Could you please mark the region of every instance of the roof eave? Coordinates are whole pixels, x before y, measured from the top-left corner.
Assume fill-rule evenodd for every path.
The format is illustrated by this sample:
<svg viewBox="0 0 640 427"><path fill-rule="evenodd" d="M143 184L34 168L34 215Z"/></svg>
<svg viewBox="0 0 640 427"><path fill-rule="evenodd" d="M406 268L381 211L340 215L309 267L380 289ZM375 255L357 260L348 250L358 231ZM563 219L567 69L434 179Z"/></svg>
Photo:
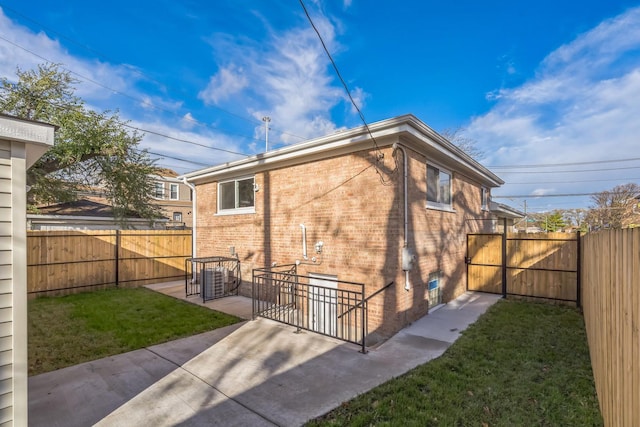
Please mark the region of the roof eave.
<svg viewBox="0 0 640 427"><path fill-rule="evenodd" d="M395 136L405 135L420 152L425 146L450 159L450 163L455 165L455 169L478 178L484 186L497 187L505 182L436 132L413 115L408 114L347 130L324 136L269 152L248 157L243 159L214 166L185 174L177 177L198 184L216 180L224 176L247 174L283 165L306 162L334 155L361 150L368 146L372 148L371 134L379 147L387 146L398 140Z"/></svg>

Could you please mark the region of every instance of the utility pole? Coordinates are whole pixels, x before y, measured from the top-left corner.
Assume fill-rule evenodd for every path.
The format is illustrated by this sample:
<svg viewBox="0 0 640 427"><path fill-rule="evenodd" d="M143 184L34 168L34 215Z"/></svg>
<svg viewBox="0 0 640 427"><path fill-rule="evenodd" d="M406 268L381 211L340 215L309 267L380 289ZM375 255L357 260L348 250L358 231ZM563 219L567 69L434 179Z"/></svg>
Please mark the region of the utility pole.
<svg viewBox="0 0 640 427"><path fill-rule="evenodd" d="M524 214L525 230L525 234L528 233L528 225L527 208L527 202L525 198L524 203Z"/></svg>
<svg viewBox="0 0 640 427"><path fill-rule="evenodd" d="M265 122L265 153L268 152L268 140L269 124L271 120L269 116L264 116L262 119L263 122Z"/></svg>

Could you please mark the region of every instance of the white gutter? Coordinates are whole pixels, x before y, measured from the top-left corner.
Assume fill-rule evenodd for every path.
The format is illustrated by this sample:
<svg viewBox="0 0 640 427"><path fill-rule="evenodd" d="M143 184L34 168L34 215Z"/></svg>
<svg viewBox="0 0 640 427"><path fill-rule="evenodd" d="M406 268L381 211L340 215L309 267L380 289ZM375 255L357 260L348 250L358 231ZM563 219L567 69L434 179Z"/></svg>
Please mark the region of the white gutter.
<svg viewBox="0 0 640 427"><path fill-rule="evenodd" d="M183 177L183 183L189 187L192 191L192 258L196 258L196 254L197 242L196 238L197 234L197 214L196 203L197 199L196 186L188 182L186 177Z"/></svg>
<svg viewBox="0 0 640 427"><path fill-rule="evenodd" d="M373 133L379 145L390 145L392 141L404 136L404 145L422 154L426 151L437 154L445 160L444 165L460 172L464 172L476 180L491 187L497 187L504 183L501 179L418 119L412 115L405 115L371 124L367 128L361 127L343 131L257 155L191 172L184 175L194 182L203 182L214 181L226 176L246 174L262 170L327 158L339 154L344 154L372 147L369 131ZM385 144L385 137L389 142Z"/></svg>

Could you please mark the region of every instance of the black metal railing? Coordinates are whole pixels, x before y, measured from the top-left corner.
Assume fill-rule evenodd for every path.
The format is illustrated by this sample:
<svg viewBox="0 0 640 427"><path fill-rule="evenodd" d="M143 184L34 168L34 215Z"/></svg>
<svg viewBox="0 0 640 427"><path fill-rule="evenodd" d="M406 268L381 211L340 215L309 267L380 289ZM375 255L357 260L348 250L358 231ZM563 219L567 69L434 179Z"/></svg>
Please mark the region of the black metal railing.
<svg viewBox="0 0 640 427"><path fill-rule="evenodd" d="M327 276L303 276L297 274L297 266L293 264L269 268L253 270L252 295L253 318L259 316L342 340L361 345L363 354L366 350L366 336L367 326L366 303L364 297L364 284L337 280Z"/></svg>
<svg viewBox="0 0 640 427"><path fill-rule="evenodd" d="M203 298L203 302L214 299L232 295L237 295L241 280L240 261L235 258L212 256L214 257L196 258L189 258L185 260L185 288L186 296L199 295Z"/></svg>

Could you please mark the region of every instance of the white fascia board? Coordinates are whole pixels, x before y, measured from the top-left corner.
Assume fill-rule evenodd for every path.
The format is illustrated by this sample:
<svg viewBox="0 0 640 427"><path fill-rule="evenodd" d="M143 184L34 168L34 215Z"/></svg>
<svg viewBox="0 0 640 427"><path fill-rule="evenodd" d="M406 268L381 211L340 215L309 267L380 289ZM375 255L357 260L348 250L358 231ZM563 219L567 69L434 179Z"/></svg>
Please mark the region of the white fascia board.
<svg viewBox="0 0 640 427"><path fill-rule="evenodd" d="M25 144L26 169L27 169L41 157L54 143L55 126L50 124L28 120L21 119L10 116L0 114L0 139L18 142Z"/></svg>
<svg viewBox="0 0 640 427"><path fill-rule="evenodd" d="M371 134L375 140L378 147L384 147L400 141L401 135L410 135L408 139L414 141L413 148L424 154L426 148L439 153L438 159L447 159L446 164L454 170L466 172L490 187L497 187L504 183L501 179L442 137L413 115L403 115L369 125L338 132L298 144L232 162L226 163L181 175L189 181L198 184L223 179L241 174L246 174L308 162L367 149L374 150Z"/></svg>
<svg viewBox="0 0 640 427"><path fill-rule="evenodd" d="M490 204L490 209L491 213L497 216L501 217L517 219L526 217L524 213L518 210L507 205L506 205L491 201Z"/></svg>
<svg viewBox="0 0 640 427"><path fill-rule="evenodd" d="M160 175L152 174L151 173L151 178L155 181L161 182L178 183L183 183L182 180L177 177L168 177Z"/></svg>
<svg viewBox="0 0 640 427"><path fill-rule="evenodd" d="M180 177L186 177L188 181L199 184L241 174L248 174L281 167L290 166L366 149L375 149L370 136L364 127L352 130L340 132L304 143L298 144L273 151L252 156L248 158L189 173ZM393 143L388 137L394 135L397 131L389 129L373 129L369 127L379 147L387 146Z"/></svg>
<svg viewBox="0 0 640 427"><path fill-rule="evenodd" d="M488 169L475 160L470 156L440 135L432 129L417 119L410 123L412 124L404 126L402 134L404 135L403 141L418 152L424 153L428 156L435 156L433 160L437 163L441 163L454 171L464 172L471 177L490 187L498 187L504 183L504 181Z"/></svg>

